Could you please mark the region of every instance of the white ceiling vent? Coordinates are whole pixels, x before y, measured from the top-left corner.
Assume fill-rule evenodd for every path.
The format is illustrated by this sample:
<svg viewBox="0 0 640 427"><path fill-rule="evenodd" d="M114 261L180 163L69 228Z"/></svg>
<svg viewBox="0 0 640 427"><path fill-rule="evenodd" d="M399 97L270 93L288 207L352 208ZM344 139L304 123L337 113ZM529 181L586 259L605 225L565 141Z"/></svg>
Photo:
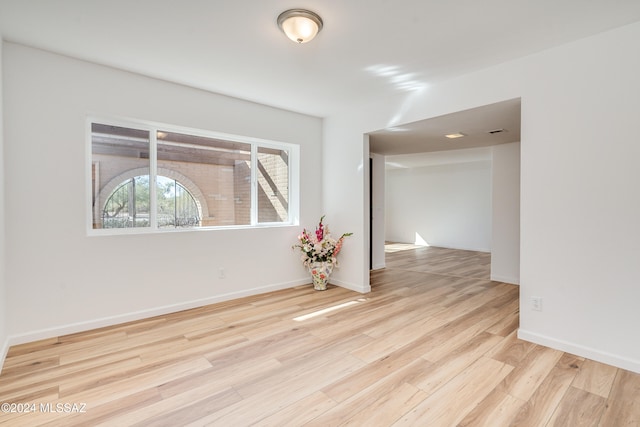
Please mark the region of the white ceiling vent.
<svg viewBox="0 0 640 427"><path fill-rule="evenodd" d="M494 134L506 132L506 129L500 128L501 129L496 129L488 131L487 133L492 134Z"/></svg>

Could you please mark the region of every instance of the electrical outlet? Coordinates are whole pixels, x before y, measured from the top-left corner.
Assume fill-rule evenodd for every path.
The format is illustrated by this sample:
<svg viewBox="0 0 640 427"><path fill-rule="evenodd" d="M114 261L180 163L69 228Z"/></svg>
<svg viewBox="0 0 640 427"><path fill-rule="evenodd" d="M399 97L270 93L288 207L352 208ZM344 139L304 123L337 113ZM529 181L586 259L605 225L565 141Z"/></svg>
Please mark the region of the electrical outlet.
<svg viewBox="0 0 640 427"><path fill-rule="evenodd" d="M535 311L542 311L542 298L540 297L531 297L531 309Z"/></svg>
<svg viewBox="0 0 640 427"><path fill-rule="evenodd" d="M219 268L219 277L220 279L224 279L226 276L225 269L223 268Z"/></svg>

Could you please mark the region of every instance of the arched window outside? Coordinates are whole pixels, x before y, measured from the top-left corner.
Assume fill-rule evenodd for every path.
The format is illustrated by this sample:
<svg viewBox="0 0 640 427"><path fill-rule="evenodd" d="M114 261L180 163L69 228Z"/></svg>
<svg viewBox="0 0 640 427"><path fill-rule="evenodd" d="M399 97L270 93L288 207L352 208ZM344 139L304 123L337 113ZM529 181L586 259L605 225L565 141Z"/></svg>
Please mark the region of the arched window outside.
<svg viewBox="0 0 640 427"><path fill-rule="evenodd" d="M158 211L157 220L159 228L172 227L192 227L199 226L201 217L198 206L194 197L185 187L176 180L162 176L157 176L157 209Z"/></svg>
<svg viewBox="0 0 640 427"><path fill-rule="evenodd" d="M145 227L149 226L150 217L149 212L149 175L143 175L128 179L117 186L108 198L102 212L102 228L118 228ZM185 187L176 180L163 176L157 176L157 222L158 228L185 228L199 226L202 215L194 197Z"/></svg>

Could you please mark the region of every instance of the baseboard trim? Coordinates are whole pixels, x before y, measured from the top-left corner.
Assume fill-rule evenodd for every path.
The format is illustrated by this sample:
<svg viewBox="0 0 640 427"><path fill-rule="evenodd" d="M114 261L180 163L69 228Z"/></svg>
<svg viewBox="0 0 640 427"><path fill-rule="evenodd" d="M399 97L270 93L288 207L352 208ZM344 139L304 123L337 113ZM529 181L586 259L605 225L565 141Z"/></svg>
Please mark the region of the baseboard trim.
<svg viewBox="0 0 640 427"><path fill-rule="evenodd" d="M200 307L230 300L294 287L310 283L310 279L306 278L295 281L240 291L217 295L213 297L195 300L117 315L81 322L74 323L15 335L10 335L5 342L4 356L10 346L22 344L55 337L111 326L152 317Z"/></svg>
<svg viewBox="0 0 640 427"><path fill-rule="evenodd" d="M517 335L519 339L531 342L593 360L640 374L640 361L631 359L574 343L569 342L562 340L558 340L550 337L525 330L519 329Z"/></svg>
<svg viewBox="0 0 640 427"><path fill-rule="evenodd" d="M493 281L496 281L510 284L519 285L519 278L505 276L495 275L491 275L490 279Z"/></svg>
<svg viewBox="0 0 640 427"><path fill-rule="evenodd" d="M369 284L367 284L364 286L360 286L350 283L338 280L334 280L333 278L330 278L328 283L338 286L363 294L371 292L371 288Z"/></svg>
<svg viewBox="0 0 640 427"><path fill-rule="evenodd" d="M10 345L9 337L5 337L7 338L4 341L3 346L0 353L0 373L2 370L3 365L4 367L4 362L8 353L8 352Z"/></svg>

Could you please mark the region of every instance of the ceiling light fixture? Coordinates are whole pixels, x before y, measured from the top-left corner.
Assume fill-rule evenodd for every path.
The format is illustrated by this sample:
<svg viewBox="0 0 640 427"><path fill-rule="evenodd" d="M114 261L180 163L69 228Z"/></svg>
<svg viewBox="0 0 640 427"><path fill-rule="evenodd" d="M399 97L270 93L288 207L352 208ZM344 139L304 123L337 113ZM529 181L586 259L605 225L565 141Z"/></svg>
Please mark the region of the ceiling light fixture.
<svg viewBox="0 0 640 427"><path fill-rule="evenodd" d="M460 132L456 133L453 133L445 135L445 137L451 139L460 138L466 136L466 135Z"/></svg>
<svg viewBox="0 0 640 427"><path fill-rule="evenodd" d="M281 13L277 19L277 23L288 38L295 42L300 44L309 42L318 34L323 27L323 22L320 16L311 11L303 9L290 9Z"/></svg>

